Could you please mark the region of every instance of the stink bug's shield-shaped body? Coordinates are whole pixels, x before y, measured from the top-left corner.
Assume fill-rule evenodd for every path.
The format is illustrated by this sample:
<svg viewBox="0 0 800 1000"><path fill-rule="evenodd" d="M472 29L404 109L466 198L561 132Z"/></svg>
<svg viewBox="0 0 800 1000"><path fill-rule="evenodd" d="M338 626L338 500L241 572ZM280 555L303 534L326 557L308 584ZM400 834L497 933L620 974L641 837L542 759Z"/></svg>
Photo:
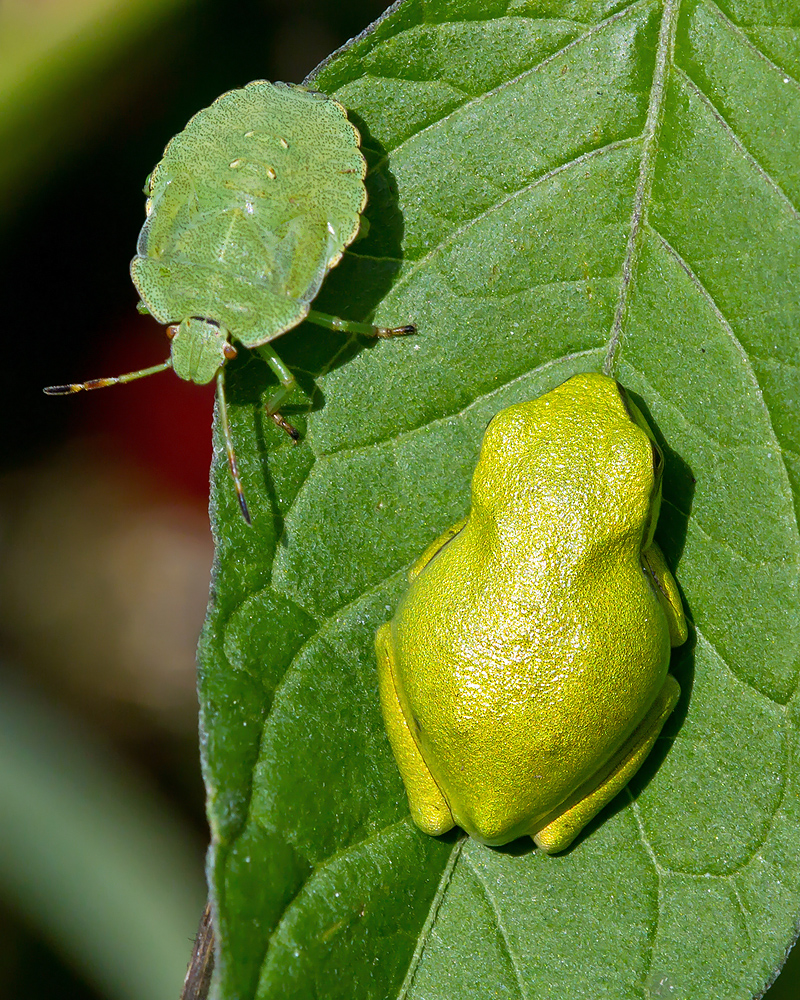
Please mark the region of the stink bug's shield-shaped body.
<svg viewBox="0 0 800 1000"><path fill-rule="evenodd" d="M162 323L179 323L188 317L206 317L230 332L240 343L251 348L265 344L304 320L325 276L357 234L367 194L363 182L367 166L359 148L360 136L339 102L295 86L256 81L242 89L226 93L192 118L184 130L171 140L150 178L147 216L131 266L132 278L146 307Z"/></svg>
<svg viewBox="0 0 800 1000"><path fill-rule="evenodd" d="M202 385L216 378L221 422L231 470L243 515L250 523L228 423L222 366L237 353L228 338L259 350L281 384L267 405L267 414L296 440L298 432L280 415L280 408L296 384L293 376L268 343L306 319L331 329L382 337L416 332L414 327L384 328L342 320L309 309L325 277L357 235L366 201L366 162L360 150L360 135L340 104L322 94L289 84L253 81L242 89L228 92L192 118L184 130L170 141L148 182L146 216L130 271L145 309L168 327L172 357L159 366L110 379L52 387L45 392L58 394L122 383L171 367L180 377Z"/></svg>

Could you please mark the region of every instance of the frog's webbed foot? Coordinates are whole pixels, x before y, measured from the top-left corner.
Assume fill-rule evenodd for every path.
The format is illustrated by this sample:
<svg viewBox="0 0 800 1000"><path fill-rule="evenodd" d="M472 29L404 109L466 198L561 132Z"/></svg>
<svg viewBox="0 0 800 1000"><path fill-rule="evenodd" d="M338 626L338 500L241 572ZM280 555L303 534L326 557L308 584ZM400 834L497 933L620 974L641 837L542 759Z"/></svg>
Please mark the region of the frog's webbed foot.
<svg viewBox="0 0 800 1000"><path fill-rule="evenodd" d="M650 752L664 724L678 701L680 690L678 683L672 675L668 674L663 686L646 716L624 744L604 767L587 781L568 801L574 803L545 827L531 834L537 846L549 854L565 850L585 826L629 781L638 770Z"/></svg>
<svg viewBox="0 0 800 1000"><path fill-rule="evenodd" d="M376 639L380 701L387 733L407 794L412 817L416 825L424 832L434 836L444 833L455 825L450 808L430 772L414 740L401 707L396 688L391 643L391 626L386 622L378 631Z"/></svg>

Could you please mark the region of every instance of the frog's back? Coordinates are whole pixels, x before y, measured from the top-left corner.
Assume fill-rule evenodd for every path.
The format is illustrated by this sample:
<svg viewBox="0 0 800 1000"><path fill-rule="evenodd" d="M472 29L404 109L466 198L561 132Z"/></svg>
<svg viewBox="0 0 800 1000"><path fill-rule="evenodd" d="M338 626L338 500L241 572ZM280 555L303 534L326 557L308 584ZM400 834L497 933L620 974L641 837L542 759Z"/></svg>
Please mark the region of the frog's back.
<svg viewBox="0 0 800 1000"><path fill-rule="evenodd" d="M546 587L535 577L536 552L526 570L518 560L505 572L495 564L487 577L477 579L460 560L458 538L415 580L416 599L430 609L423 626L398 617L395 636L401 649L399 685L411 716L418 722L418 736L426 762L450 803L456 805L458 823L488 842L506 843L512 823L507 804L514 801L519 822L525 826L554 809L579 783L597 770L599 760L608 759L639 723L666 678L670 653L669 630L664 614L638 559L574 567L573 573ZM442 579L458 583L443 590Z"/></svg>
<svg viewBox="0 0 800 1000"><path fill-rule="evenodd" d="M631 419L616 383L598 374L575 377L542 398L503 410L488 427L473 479L472 508L464 528L426 566L413 583L393 622L399 687L407 716L415 720L422 755L462 825L489 842L505 842L516 818L527 823L547 815L612 756L646 714L664 682L670 655L669 625L641 556L651 533L657 493L651 440Z"/></svg>
<svg viewBox="0 0 800 1000"><path fill-rule="evenodd" d="M366 168L359 146L359 135L339 103L320 94L284 84L257 81L225 94L195 116L170 143L151 177L148 216L140 235L131 273L144 302L160 322L175 322L193 314L210 318L231 330L248 347L271 340L304 318L328 270L338 262L345 247L355 238L366 196L363 180Z"/></svg>

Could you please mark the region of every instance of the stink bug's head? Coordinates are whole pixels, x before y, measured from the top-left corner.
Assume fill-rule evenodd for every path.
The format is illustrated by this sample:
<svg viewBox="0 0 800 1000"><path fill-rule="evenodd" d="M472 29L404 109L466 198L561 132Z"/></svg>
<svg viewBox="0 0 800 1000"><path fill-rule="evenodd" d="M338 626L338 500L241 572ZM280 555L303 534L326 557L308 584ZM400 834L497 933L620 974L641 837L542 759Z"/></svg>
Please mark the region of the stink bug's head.
<svg viewBox="0 0 800 1000"><path fill-rule="evenodd" d="M171 341L171 356L173 371L181 378L199 385L207 384L215 378L227 360L236 356L236 349L228 342L228 331L211 320L199 317L188 317L179 324L168 327L167 333Z"/></svg>

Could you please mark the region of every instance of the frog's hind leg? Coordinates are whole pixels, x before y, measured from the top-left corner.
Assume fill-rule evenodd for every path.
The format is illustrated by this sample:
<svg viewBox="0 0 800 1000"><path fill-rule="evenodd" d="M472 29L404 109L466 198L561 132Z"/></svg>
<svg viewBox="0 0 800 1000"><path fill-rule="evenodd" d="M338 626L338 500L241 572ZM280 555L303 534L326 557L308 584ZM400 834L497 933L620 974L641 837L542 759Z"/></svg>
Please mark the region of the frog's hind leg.
<svg viewBox="0 0 800 1000"><path fill-rule="evenodd" d="M683 644L687 638L688 632L682 603L677 584L668 567L662 551L656 543L652 542L642 553L643 563L651 575L655 585L654 589L667 618L670 634L671 646L677 646Z"/></svg>
<svg viewBox="0 0 800 1000"><path fill-rule="evenodd" d="M412 818L417 826L424 832L434 836L444 833L455 825L452 814L445 799L427 767L412 735L400 704L395 683L391 642L391 626L386 622L378 631L376 639L380 701L386 729L393 752L406 789Z"/></svg>
<svg viewBox="0 0 800 1000"><path fill-rule="evenodd" d="M585 826L629 781L638 770L651 750L664 724L677 703L680 693L680 687L674 677L668 674L664 684L648 713L633 733L605 766L582 786L571 799L573 804L545 827L531 834L538 847L548 853L554 853L566 849Z"/></svg>

